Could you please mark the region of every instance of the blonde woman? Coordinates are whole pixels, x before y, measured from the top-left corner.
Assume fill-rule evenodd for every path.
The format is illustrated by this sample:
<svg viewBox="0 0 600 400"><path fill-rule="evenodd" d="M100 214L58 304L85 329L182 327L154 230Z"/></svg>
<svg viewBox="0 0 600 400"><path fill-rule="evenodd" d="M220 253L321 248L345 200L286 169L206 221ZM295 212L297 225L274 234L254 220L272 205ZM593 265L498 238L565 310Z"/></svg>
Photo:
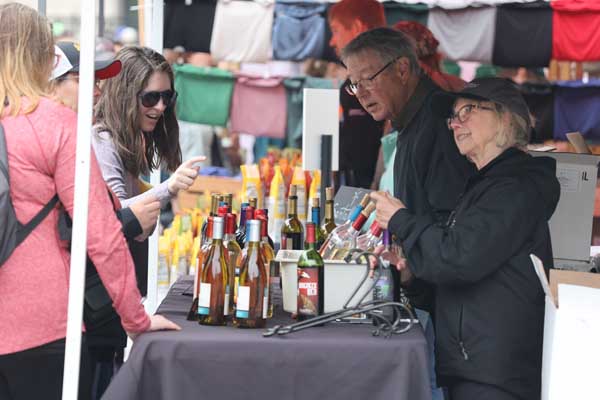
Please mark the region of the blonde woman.
<svg viewBox="0 0 600 400"><path fill-rule="evenodd" d="M5 133L11 198L18 220L26 224L55 194L70 215L73 209L76 130L76 115L72 110L51 100L49 90L49 77L56 60L53 38L48 20L29 7L15 3L0 5L0 99L5 99L0 119ZM69 253L59 240L57 230L58 210L54 209L26 238L0 267L0 375L0 399L59 399L61 395L68 299ZM148 316L141 304L132 261L96 161L92 158L90 176L90 195L87 251L95 265L126 330L131 334L160 329L179 329L176 325L160 316ZM89 398L90 387L86 352L82 352L81 399Z"/></svg>

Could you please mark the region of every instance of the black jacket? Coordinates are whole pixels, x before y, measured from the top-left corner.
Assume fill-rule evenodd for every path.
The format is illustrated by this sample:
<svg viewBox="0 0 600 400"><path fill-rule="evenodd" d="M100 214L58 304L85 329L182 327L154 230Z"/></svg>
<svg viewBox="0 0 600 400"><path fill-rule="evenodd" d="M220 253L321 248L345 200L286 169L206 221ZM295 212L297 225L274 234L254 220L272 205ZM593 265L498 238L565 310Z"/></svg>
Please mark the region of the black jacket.
<svg viewBox="0 0 600 400"><path fill-rule="evenodd" d="M436 285L436 346L438 375L442 383L449 378L464 379L498 386L522 399L540 399L544 303L544 294L529 257L533 253L542 259L546 268L551 267L553 262L548 222L554 211L560 195L560 186L555 176L555 160L545 157L534 157L514 148L510 148L488 164L469 180L464 194L444 227L437 226L430 216L415 216L405 209L398 211L389 222L403 243L409 267L415 276Z"/></svg>
<svg viewBox="0 0 600 400"><path fill-rule="evenodd" d="M430 109L432 95L442 91L431 79L423 75L409 101L393 125L398 132L396 156L394 162L394 197L399 198L414 215L430 215L439 222L445 222L451 212L455 207L469 177L476 173L473 164L467 161L459 152L452 135L443 119L433 115ZM433 290L422 282L416 281L406 290L413 306L432 312L433 304ZM391 233L397 233L392 228Z"/></svg>

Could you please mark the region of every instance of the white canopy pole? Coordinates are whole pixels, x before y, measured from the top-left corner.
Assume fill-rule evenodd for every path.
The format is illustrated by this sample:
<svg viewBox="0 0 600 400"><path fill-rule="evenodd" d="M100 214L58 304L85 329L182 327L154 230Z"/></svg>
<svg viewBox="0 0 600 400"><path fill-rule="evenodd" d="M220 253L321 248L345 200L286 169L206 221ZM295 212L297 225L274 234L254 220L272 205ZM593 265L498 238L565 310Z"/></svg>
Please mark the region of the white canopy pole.
<svg viewBox="0 0 600 400"><path fill-rule="evenodd" d="M38 8L37 10L40 15L42 15L46 16L47 9L46 4L46 0L38 0Z"/></svg>
<svg viewBox="0 0 600 400"><path fill-rule="evenodd" d="M145 45L160 53L163 51L163 8L164 4L163 0L152 0L152 2L145 2L146 7L144 11L145 39ZM158 282L157 278L158 264L158 254L159 230L155 229L154 233L150 236L149 240L147 294L147 298L144 304L147 312L153 314L161 301L158 297ZM151 184L155 186L160 184L160 170L156 170L151 173Z"/></svg>
<svg viewBox="0 0 600 400"><path fill-rule="evenodd" d="M78 394L79 373L81 345L81 334L83 311L83 303L85 280L87 232L90 168L91 138L94 76L95 26L95 0L81 0L80 57L79 86L78 113L75 176L73 221L69 289L68 315L63 384L62 400L77 400Z"/></svg>

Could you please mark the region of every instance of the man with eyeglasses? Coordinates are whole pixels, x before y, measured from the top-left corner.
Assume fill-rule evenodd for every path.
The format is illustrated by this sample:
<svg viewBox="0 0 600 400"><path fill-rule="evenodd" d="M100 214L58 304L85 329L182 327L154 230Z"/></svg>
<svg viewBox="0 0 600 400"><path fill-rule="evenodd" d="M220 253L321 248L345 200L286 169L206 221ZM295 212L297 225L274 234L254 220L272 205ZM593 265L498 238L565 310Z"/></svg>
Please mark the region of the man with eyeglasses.
<svg viewBox="0 0 600 400"><path fill-rule="evenodd" d="M344 48L340 57L347 68L350 82L346 86L347 92L355 96L367 112L377 121L390 120L394 129L398 131L394 164L394 197L400 199L414 215L431 215L440 224L445 222L456 205L467 179L474 173L474 167L460 154L444 120L432 114L429 103L435 93L444 92L420 69L413 41L403 33L389 28L378 28L360 34ZM407 294L415 308L426 333L433 365L433 335L428 314L433 311L434 297L433 287L420 280L403 277L403 282L410 282L406 287ZM383 214L393 207L392 196L387 193L373 196L377 199L377 215ZM393 235L399 228L393 217L387 227ZM432 396L438 399L442 397L433 384ZM411 260L398 260L398 264L409 262Z"/></svg>
<svg viewBox="0 0 600 400"><path fill-rule="evenodd" d="M366 188L370 188L374 178L379 148L385 122L374 120L354 96L349 95L343 88L340 92L340 103L342 114L340 123L339 142L339 152L340 170L347 185ZM371 29L386 26L383 4L376 0L343 0L330 7L328 14L328 20L332 34L329 45L334 48L338 57L344 47L359 34Z"/></svg>
<svg viewBox="0 0 600 400"><path fill-rule="evenodd" d="M400 199L414 214L431 215L440 223L444 223L456 204L466 181L474 172L474 166L460 154L444 120L432 114L429 106L431 98L434 94L442 91L419 67L413 42L401 32L387 28L379 28L360 34L342 51L342 59L348 70L350 82L345 89L357 98L363 107L378 121L391 120L393 126L398 132L397 150L394 162L394 197ZM422 292L423 296L414 296L412 300L416 307L430 309L432 297ZM378 211L385 206L385 200L377 203ZM396 227L393 218L389 225L392 233Z"/></svg>

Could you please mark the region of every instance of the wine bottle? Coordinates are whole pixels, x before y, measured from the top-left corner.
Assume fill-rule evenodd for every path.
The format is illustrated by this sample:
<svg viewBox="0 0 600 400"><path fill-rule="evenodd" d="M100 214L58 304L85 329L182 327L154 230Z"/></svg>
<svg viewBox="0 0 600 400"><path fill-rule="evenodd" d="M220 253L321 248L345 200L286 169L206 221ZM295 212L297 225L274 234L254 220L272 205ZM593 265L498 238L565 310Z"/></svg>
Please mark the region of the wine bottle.
<svg viewBox="0 0 600 400"><path fill-rule="evenodd" d="M272 243L268 235L268 216L266 210L258 209L255 213L255 218L261 222L261 236L260 249L265 261L265 265L267 270L269 287L269 301L268 318L273 317L273 303L272 298L276 281L271 264L274 263L275 254Z"/></svg>
<svg viewBox="0 0 600 400"><path fill-rule="evenodd" d="M300 221L297 216L297 189L295 185L291 185L290 190L290 195L288 199L288 217L283 223L281 231L281 248L291 250L303 250L304 229Z"/></svg>
<svg viewBox="0 0 600 400"><path fill-rule="evenodd" d="M222 217L213 217L213 239L204 262L199 280L198 307L199 323L206 325L226 325L229 314L231 289L230 285L228 253L223 244L223 226L224 222Z"/></svg>
<svg viewBox="0 0 600 400"><path fill-rule="evenodd" d="M198 320L198 296L200 284L200 279L203 265L209 250L212 242L213 230L214 217L208 216L205 221L206 226L204 234L202 237L201 246L197 256L194 281L193 298L192 306L188 315L188 320Z"/></svg>
<svg viewBox="0 0 600 400"><path fill-rule="evenodd" d="M245 245L246 231L246 210L249 205L248 203L242 203L241 206L240 218L240 222L237 229L235 234L237 242L238 242L239 246L243 249Z"/></svg>
<svg viewBox="0 0 600 400"><path fill-rule="evenodd" d="M334 216L334 204L333 187L326 187L326 194L325 211L324 220L322 228L328 236L336 227Z"/></svg>
<svg viewBox="0 0 600 400"><path fill-rule="evenodd" d="M271 250L272 250L273 256L274 259L274 247L275 249L274 243L268 233L268 226L269 222L268 209L257 209L254 214L254 218L262 221L261 226L261 243L267 243Z"/></svg>
<svg viewBox="0 0 600 400"><path fill-rule="evenodd" d="M220 195L217 193L213 193L211 196L211 206L209 216L213 217L217 216L219 200ZM202 226L202 238L206 237L206 229L208 221L206 218Z"/></svg>
<svg viewBox="0 0 600 400"><path fill-rule="evenodd" d="M223 240L225 248L227 249L229 258L228 269L230 281L229 284L233 292L231 297L230 295L230 301L231 311L233 314L237 292L237 285L239 277L239 270L241 263L242 251L235 237L235 224L237 218L235 214L228 213L225 218L225 232Z"/></svg>
<svg viewBox="0 0 600 400"><path fill-rule="evenodd" d="M311 219L315 226L315 247L319 250L325 240L326 233L320 225L320 213L319 198L313 198L311 205ZM306 242L305 247L306 249Z"/></svg>
<svg viewBox="0 0 600 400"><path fill-rule="evenodd" d="M265 327L268 310L268 287L266 266L260 250L260 221L256 220L247 220L248 232L248 244L244 256L240 273L235 317L234 322L238 328L261 328Z"/></svg>
<svg viewBox="0 0 600 400"><path fill-rule="evenodd" d="M233 204L232 205L233 199L233 194L229 193L224 195L225 202L229 208L228 212L231 213Z"/></svg>
<svg viewBox="0 0 600 400"><path fill-rule="evenodd" d="M375 209L375 205L371 202L359 215L355 221L352 224L349 229L340 231L334 231L325 245L324 243L325 249L321 253L323 259L329 260L330 259L343 259L350 249L356 248L356 240L362 227L368 219L370 215Z"/></svg>
<svg viewBox="0 0 600 400"><path fill-rule="evenodd" d="M364 194L363 198L359 204L355 207L348 217L348 219L341 225L336 227L327 237L324 242L319 251L321 255L324 259L328 259L324 255L324 253L329 244L330 239L336 236L344 235L347 230L351 228L352 225L371 200L369 194Z"/></svg>
<svg viewBox="0 0 600 400"><path fill-rule="evenodd" d="M380 242L382 234L382 230L376 220L371 225L368 232L359 236L356 241L356 247L362 250L367 251L372 251L377 245Z"/></svg>
<svg viewBox="0 0 600 400"><path fill-rule="evenodd" d="M299 258L297 267L298 271L297 312L298 320L303 320L324 314L324 265L323 260L320 255L315 246L315 223L307 223L306 251L305 249Z"/></svg>
<svg viewBox="0 0 600 400"><path fill-rule="evenodd" d="M399 284L399 274L394 265L389 262L389 255L391 251L391 243L389 231L385 230L383 233L383 240L384 249L381 256L384 262L378 279L373 290L373 300L379 300L388 302L399 301L399 290L396 290ZM378 313L393 322L396 313L392 307L385 307L382 309L372 311L376 314ZM377 319L373 319L374 325L378 325Z"/></svg>
<svg viewBox="0 0 600 400"><path fill-rule="evenodd" d="M249 205L252 207L256 210L257 208L257 198L255 197L250 197L248 201Z"/></svg>

